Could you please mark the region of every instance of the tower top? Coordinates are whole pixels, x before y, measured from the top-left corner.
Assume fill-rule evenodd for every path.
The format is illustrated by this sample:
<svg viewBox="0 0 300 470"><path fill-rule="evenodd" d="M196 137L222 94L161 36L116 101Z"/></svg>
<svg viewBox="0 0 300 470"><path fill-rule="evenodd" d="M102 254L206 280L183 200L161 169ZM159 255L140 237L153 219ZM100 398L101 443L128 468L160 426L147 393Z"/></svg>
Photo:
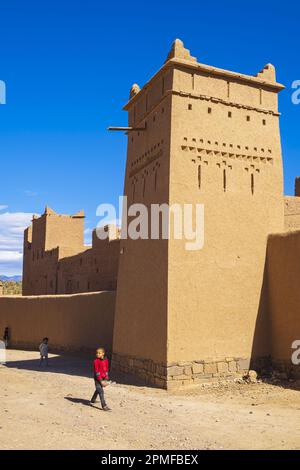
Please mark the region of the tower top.
<svg viewBox="0 0 300 470"><path fill-rule="evenodd" d="M190 51L184 47L184 45L183 41L179 39L175 39L173 43L169 53L167 57L166 62L171 59L180 59L196 63L197 61L196 57L191 56Z"/></svg>
<svg viewBox="0 0 300 470"><path fill-rule="evenodd" d="M272 64L268 63L257 73L252 75L244 74L212 66L198 62L196 57L192 56L187 48L185 48L183 41L177 38L173 43L169 52L166 60L162 66L141 89L136 83L132 86L130 91L129 100L123 109L128 110L131 106L137 100L142 97L145 92L157 78L164 74L168 69L178 67L183 68L192 73L197 73L220 78L229 81L235 81L250 86L261 87L268 91L279 93L285 87L281 84L276 82L276 73L275 68Z"/></svg>
<svg viewBox="0 0 300 470"><path fill-rule="evenodd" d="M60 217L79 218L83 218L85 217L84 210L82 209L74 214L72 215L64 214L60 214L56 212L51 208L47 205L46 205L44 213L41 215L46 216L55 216ZM40 217L41 216L35 215L34 214L33 219L36 219Z"/></svg>
<svg viewBox="0 0 300 470"><path fill-rule="evenodd" d="M44 215L56 215L56 212L48 206L46 205L44 213Z"/></svg>
<svg viewBox="0 0 300 470"><path fill-rule="evenodd" d="M265 65L262 70L255 75L255 77L262 78L260 79L267 80L268 82L272 82L276 83L276 73L274 65L273 65L269 63Z"/></svg>

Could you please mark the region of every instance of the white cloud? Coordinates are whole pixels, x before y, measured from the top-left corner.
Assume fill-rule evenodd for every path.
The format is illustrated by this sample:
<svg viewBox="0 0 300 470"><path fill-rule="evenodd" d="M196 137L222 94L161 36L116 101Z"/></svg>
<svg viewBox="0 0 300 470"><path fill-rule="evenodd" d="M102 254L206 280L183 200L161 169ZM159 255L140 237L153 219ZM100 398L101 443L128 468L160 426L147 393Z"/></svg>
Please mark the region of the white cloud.
<svg viewBox="0 0 300 470"><path fill-rule="evenodd" d="M6 205L1 205L0 203L0 211L5 210L3 209L7 209L8 206Z"/></svg>
<svg viewBox="0 0 300 470"><path fill-rule="evenodd" d="M9 251L0 251L0 264L3 262L7 263L12 262L18 261L22 260L22 254L21 252Z"/></svg>
<svg viewBox="0 0 300 470"><path fill-rule="evenodd" d="M9 276L22 274L23 242L23 237L24 229L30 225L32 217L31 213L18 212L14 213L10 212L0 213L0 274Z"/></svg>

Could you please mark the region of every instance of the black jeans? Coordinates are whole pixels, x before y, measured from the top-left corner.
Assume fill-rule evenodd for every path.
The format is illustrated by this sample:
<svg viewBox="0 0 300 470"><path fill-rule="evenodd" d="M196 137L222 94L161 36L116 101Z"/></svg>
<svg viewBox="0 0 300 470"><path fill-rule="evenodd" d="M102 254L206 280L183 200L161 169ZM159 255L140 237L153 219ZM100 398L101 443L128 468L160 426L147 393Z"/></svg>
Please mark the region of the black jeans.
<svg viewBox="0 0 300 470"><path fill-rule="evenodd" d="M106 404L104 396L104 392L103 388L101 384L98 380L95 379L95 385L96 389L91 400L92 404L93 403L96 401L97 395L99 395L101 403L102 408L103 408L107 405Z"/></svg>

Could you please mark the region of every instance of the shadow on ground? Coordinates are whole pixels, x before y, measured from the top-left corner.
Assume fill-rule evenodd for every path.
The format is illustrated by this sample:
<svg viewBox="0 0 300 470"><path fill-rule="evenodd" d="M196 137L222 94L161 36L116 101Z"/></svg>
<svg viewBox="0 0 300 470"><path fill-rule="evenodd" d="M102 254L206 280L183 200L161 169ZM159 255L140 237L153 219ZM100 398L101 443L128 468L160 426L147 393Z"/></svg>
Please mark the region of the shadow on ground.
<svg viewBox="0 0 300 470"><path fill-rule="evenodd" d="M90 400L79 398L69 396L65 396L64 399L69 401L74 404L78 404L88 406L92 408L95 408L101 411L104 411L101 406L100 401L101 400L94 402L96 403L91 403Z"/></svg>
<svg viewBox="0 0 300 470"><path fill-rule="evenodd" d="M80 404L88 406L92 406L90 400L85 399L81 398L77 398L68 396L67 396L63 398L75 404Z"/></svg>
<svg viewBox="0 0 300 470"><path fill-rule="evenodd" d="M87 377L93 379L93 362L94 356L86 353L75 354L65 353L58 353L58 355L53 357L49 357L49 365L47 366L44 364L40 365L40 360L37 352L37 359L32 359L12 361L7 360L4 367L22 370L35 371L42 373L49 373L64 374L72 376L76 376ZM147 384L142 380L130 374L115 373L111 373L110 378L114 381L120 384L137 386L138 387L145 387L158 388Z"/></svg>

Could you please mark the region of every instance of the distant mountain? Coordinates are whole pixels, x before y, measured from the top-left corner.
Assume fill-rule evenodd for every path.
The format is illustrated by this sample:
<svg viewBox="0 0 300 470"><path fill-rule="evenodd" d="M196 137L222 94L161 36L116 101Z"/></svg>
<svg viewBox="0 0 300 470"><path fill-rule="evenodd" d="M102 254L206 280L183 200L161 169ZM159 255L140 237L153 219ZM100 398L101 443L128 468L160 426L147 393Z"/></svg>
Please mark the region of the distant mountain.
<svg viewBox="0 0 300 470"><path fill-rule="evenodd" d="M2 281L6 281L21 282L22 280L22 276L18 275L14 276L10 276L0 275L0 280Z"/></svg>

